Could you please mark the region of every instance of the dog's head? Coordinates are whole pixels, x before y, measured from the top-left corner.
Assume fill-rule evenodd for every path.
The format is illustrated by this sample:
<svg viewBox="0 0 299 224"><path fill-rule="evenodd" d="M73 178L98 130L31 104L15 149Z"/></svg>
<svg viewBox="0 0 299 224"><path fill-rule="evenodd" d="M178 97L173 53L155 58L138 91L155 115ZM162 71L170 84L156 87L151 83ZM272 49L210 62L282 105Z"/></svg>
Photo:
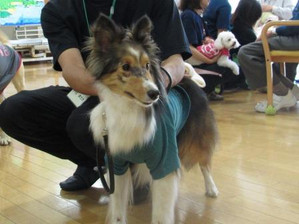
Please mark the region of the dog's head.
<svg viewBox="0 0 299 224"><path fill-rule="evenodd" d="M87 49L91 52L87 60L87 68L100 84L108 88L111 92L135 101L140 105L146 107L150 106L166 94L160 78L160 71L159 60L156 58L159 51L151 36L152 24L149 18L145 16L140 19L133 25L131 29L125 29L117 25L109 18L101 13L93 26L92 31L93 35L87 43Z"/></svg>
<svg viewBox="0 0 299 224"><path fill-rule="evenodd" d="M217 38L214 43L214 44L217 49L221 49L225 48L229 50L234 48L238 48L240 45L239 43L232 32L228 31L223 31L218 34Z"/></svg>

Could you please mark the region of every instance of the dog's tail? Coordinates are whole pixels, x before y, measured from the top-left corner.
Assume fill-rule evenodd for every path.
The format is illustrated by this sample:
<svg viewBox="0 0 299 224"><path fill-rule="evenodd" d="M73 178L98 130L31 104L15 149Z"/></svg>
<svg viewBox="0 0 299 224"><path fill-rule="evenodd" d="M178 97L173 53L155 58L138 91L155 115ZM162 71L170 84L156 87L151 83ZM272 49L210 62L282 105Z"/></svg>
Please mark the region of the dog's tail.
<svg viewBox="0 0 299 224"><path fill-rule="evenodd" d="M184 78L182 82L180 83L187 92L190 98L191 102L191 108L189 116L183 128L178 136L179 152L180 158L183 166L187 169L192 168L195 164L199 164L205 166L210 165L212 156L215 149L218 137L218 132L213 112L208 105L208 101L206 95L202 89L197 86L191 79Z"/></svg>
<svg viewBox="0 0 299 224"><path fill-rule="evenodd" d="M0 29L0 43L5 44L9 44L9 39L7 35Z"/></svg>

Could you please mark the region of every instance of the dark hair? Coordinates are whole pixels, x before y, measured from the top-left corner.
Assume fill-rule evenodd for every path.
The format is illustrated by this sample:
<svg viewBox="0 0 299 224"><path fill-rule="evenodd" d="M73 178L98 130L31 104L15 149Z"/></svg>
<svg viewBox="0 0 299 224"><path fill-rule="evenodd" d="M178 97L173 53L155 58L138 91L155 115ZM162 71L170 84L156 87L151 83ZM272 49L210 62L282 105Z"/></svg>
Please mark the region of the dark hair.
<svg viewBox="0 0 299 224"><path fill-rule="evenodd" d="M190 10L198 9L202 9L200 4L201 2L201 0L180 0L179 8L182 12L183 11L187 9L192 9Z"/></svg>
<svg viewBox="0 0 299 224"><path fill-rule="evenodd" d="M242 22L251 27L253 27L257 20L261 17L262 13L262 9L260 3L255 0L240 0L240 1L235 11L232 16L231 22L232 26L236 21Z"/></svg>

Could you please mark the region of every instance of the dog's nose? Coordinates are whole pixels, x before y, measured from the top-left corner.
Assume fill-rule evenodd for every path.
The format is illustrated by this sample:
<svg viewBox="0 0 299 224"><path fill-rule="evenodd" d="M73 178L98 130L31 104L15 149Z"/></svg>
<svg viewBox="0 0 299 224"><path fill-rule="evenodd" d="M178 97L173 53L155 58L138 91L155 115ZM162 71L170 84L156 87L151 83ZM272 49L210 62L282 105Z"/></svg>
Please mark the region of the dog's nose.
<svg viewBox="0 0 299 224"><path fill-rule="evenodd" d="M157 99L160 93L159 90L150 90L147 92L147 96L148 95L150 99L155 100Z"/></svg>

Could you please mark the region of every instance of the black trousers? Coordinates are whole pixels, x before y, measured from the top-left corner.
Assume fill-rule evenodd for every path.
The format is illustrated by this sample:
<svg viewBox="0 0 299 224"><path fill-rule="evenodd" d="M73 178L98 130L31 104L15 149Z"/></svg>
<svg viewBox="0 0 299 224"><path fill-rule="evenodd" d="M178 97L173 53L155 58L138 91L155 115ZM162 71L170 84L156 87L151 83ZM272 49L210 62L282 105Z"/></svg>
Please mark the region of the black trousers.
<svg viewBox="0 0 299 224"><path fill-rule="evenodd" d="M67 87L55 86L29 91L23 91L6 99L0 106L0 127L10 136L25 144L53 155L62 159L67 159L80 166L92 167L96 165L96 149L91 132L89 129L89 118L88 114L99 102L98 97L90 97L80 106L77 109L67 97L71 89ZM103 159L99 162L104 166L104 152L100 151Z"/></svg>
<svg viewBox="0 0 299 224"><path fill-rule="evenodd" d="M233 74L232 70L228 68L219 66L215 63L211 64L202 64L198 66L193 66L196 67L207 70L216 72L222 75L222 76L213 75L207 74L209 75L205 75L203 74L202 76L206 83L206 87L202 89L208 94L215 90L215 87L220 84L224 84L234 80L235 79L237 79L237 76Z"/></svg>

